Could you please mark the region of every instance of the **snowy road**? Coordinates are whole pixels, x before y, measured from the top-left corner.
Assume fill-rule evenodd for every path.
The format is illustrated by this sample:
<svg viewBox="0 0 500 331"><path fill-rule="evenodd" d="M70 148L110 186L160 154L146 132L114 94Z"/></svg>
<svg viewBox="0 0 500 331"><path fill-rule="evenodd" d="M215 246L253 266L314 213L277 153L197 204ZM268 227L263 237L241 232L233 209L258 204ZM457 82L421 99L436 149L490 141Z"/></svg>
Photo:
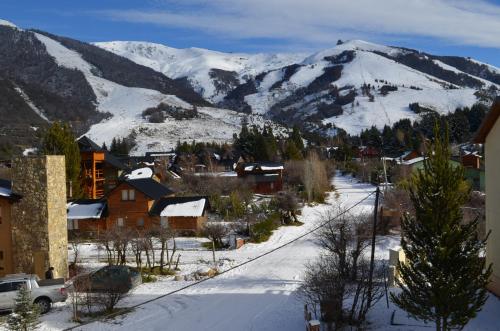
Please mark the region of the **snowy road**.
<svg viewBox="0 0 500 331"><path fill-rule="evenodd" d="M303 305L293 294L301 279L306 263L318 256L319 250L314 243L314 236L309 235L284 248L235 270L174 295L161 299L138 308L133 312L110 322L93 323L78 329L85 330L254 330L304 330ZM248 258L261 254L290 240L306 232L320 222L326 211L333 205L342 204L346 207L350 207L373 191L373 186L353 183L348 178L336 177L334 183L340 194L338 200L332 195L328 201L331 205L322 205L314 207L304 207L302 221L306 223L300 227L289 227L278 229L267 243L256 245L248 245L237 251L227 253L234 259ZM140 302L170 291L185 284L170 281L144 285L140 292L133 295L133 301ZM358 210L371 208L373 201L373 195L357 207Z"/></svg>

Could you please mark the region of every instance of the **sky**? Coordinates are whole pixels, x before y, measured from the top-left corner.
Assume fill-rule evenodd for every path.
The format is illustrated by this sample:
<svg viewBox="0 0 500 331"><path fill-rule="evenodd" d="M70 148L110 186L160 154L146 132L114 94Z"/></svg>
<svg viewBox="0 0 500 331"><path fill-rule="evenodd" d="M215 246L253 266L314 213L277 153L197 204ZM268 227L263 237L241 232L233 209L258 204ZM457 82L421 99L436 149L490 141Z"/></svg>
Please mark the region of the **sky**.
<svg viewBox="0 0 500 331"><path fill-rule="evenodd" d="M0 0L0 18L10 21L22 28L33 28L89 42L119 40L150 41L178 48L198 47L227 52L269 53L280 52L311 52L333 47L338 40L359 39L382 44L407 47L439 55L469 56L478 60L500 67L500 0L79 0Z"/></svg>

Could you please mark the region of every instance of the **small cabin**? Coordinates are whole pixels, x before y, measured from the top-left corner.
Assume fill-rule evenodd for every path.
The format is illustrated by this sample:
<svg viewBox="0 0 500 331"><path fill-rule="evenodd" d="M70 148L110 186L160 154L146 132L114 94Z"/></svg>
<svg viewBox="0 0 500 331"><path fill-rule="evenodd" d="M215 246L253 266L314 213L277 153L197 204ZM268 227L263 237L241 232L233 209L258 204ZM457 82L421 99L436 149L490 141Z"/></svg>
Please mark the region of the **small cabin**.
<svg viewBox="0 0 500 331"><path fill-rule="evenodd" d="M237 164L236 169L235 169L239 178L247 179L252 186L253 192L260 194L273 194L283 190L283 177L284 167L283 163L271 162L244 163L242 162Z"/></svg>
<svg viewBox="0 0 500 331"><path fill-rule="evenodd" d="M160 217L160 223L162 227L168 227L175 231L182 233L199 234L202 230L204 224L207 220L207 213L210 208L209 197L199 196L194 197L170 197L162 198L155 202L150 214L154 216Z"/></svg>
<svg viewBox="0 0 500 331"><path fill-rule="evenodd" d="M100 232L108 228L107 220L108 212L107 201L103 199L79 199L81 200L76 200L67 204L68 234L70 236L84 233L89 236L98 236Z"/></svg>

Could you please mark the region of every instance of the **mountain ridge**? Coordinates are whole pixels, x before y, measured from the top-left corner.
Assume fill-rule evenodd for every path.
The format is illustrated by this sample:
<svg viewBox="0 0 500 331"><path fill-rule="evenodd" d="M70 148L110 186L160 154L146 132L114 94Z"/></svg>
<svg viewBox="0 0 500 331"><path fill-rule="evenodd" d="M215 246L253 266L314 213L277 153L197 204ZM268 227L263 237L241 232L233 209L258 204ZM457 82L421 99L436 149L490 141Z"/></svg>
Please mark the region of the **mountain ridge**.
<svg viewBox="0 0 500 331"><path fill-rule="evenodd" d="M0 21L0 111L3 121L0 131L0 156L13 154L39 143L39 130L58 120L69 122L77 134L86 134L99 143L109 143L113 137L133 137L138 143L133 153L172 148L178 140L230 141L244 117L249 117L251 123L258 125L281 123L281 128L296 124L306 130L332 136L340 130L355 134L374 125L380 128L404 118L418 120L420 116L409 104L416 104L442 114L480 102L488 104L498 93L500 85L500 69L473 59L453 56L438 56L402 47L381 45L359 40L340 42L334 47L312 53L265 54L226 53L199 48L177 49L156 43L124 41L102 42L92 44L38 30L24 30L7 21ZM184 118L172 113L196 108L195 117ZM145 110L159 113L160 123L153 122Z"/></svg>

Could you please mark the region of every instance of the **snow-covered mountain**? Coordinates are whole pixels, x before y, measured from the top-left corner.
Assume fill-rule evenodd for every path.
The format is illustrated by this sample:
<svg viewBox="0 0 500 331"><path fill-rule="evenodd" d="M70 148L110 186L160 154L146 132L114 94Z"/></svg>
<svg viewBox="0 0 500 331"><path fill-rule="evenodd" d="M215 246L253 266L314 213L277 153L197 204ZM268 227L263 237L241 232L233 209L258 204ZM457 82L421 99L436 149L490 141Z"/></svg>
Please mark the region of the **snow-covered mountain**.
<svg viewBox="0 0 500 331"><path fill-rule="evenodd" d="M0 127L0 157L9 157L10 153L33 146L38 141L37 130L47 126L50 122L58 120L69 122L78 133L88 135L98 143L109 143L115 137L134 137L137 141L136 154L148 150L173 148L177 140L227 141L239 130L243 115L233 111L215 109L191 88L160 73L90 44L36 30L23 30L6 21L0 21L0 116L2 120ZM179 111L188 110L198 107L197 116L188 120L179 120L166 116L164 123L150 123L142 114L144 110L160 106ZM254 116L253 121L263 126L264 120L258 116Z"/></svg>
<svg viewBox="0 0 500 331"><path fill-rule="evenodd" d="M227 93L251 77L255 77L257 74L286 66L302 60L304 58L304 54L253 54L225 53L198 48L178 49L159 44L153 43L126 41L97 42L95 45L112 52L125 57L139 64L149 67L174 79L188 78L189 84L206 99L216 103L221 101Z"/></svg>
<svg viewBox="0 0 500 331"><path fill-rule="evenodd" d="M373 125L381 127L403 118L418 119L418 115L409 108L409 104L415 103L441 113L452 111L458 107L469 106L479 101L488 102L500 89L500 69L467 58L432 55L405 48L384 46L357 40L337 44L332 48L308 55L292 54L263 55L229 54L200 49L176 49L161 45L142 42L117 42L97 43L96 45L177 79L187 81L208 100L221 106L248 113L261 114L278 121L301 124L306 127L341 128L351 133L356 133Z"/></svg>
<svg viewBox="0 0 500 331"><path fill-rule="evenodd" d="M109 142L115 137L134 137L138 143L134 153L171 148L179 140L228 141L239 129L243 116L250 115L250 122L259 125L266 123L297 124L308 130L317 130L324 134L334 134L339 127L353 134L374 125L381 128L402 118L418 119L419 115L410 109L409 104L419 103L418 109L430 109L442 113L480 101L488 103L498 92L500 84L500 69L468 58L432 55L409 49L379 45L360 41L349 41L313 54L242 54L224 53L196 48L180 49L144 42L111 42L91 44L37 30L24 30L7 21L0 20L0 152L0 157L5 157L24 148L32 147L39 140L37 130L56 120L69 122L78 134L87 134L98 143ZM177 112L197 115L181 117Z"/></svg>

